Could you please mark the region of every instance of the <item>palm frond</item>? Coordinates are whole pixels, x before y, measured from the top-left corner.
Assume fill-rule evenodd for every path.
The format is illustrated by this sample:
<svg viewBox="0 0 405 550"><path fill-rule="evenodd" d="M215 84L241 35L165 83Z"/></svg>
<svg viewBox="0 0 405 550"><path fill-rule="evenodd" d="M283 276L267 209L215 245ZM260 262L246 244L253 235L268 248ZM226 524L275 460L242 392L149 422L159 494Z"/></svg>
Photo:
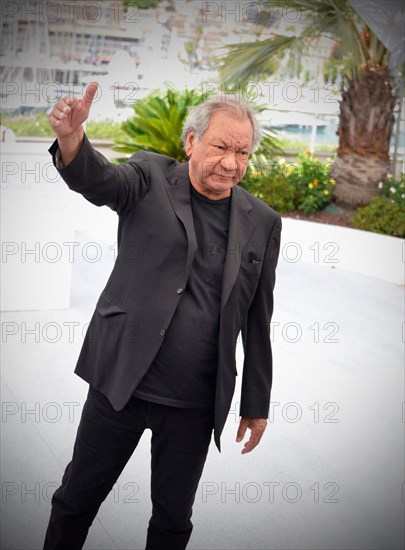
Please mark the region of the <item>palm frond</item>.
<svg viewBox="0 0 405 550"><path fill-rule="evenodd" d="M243 85L247 83L251 78L261 78L266 75L270 75L277 70L286 53L293 48L299 48L301 42L299 38L295 37L289 37L279 35L266 40L249 43L236 44L228 45L229 53L218 58L222 61L222 66L220 69L221 76L226 83L230 83L235 81Z"/></svg>
<svg viewBox="0 0 405 550"><path fill-rule="evenodd" d="M310 48L317 49L320 38L328 38L336 43L332 55L338 54L341 61L340 65L344 72L356 77L359 68L367 64L377 65L388 62L389 52L365 23L353 8L348 0L272 0L271 7L296 11L304 25L301 33L297 36L277 35L265 40L259 40L249 43L227 45L227 53L218 56L221 66L221 75L227 83L236 81L245 84L251 79L259 79L270 75L277 71L289 50L293 58L300 53L307 52ZM298 77L302 67L297 66L295 72ZM365 40L364 33L366 29L370 40Z"/></svg>
<svg viewBox="0 0 405 550"><path fill-rule="evenodd" d="M279 145L279 143L274 131L266 131L262 140L258 148L255 152L250 155L249 166L252 169L263 169L264 167L268 167L270 163L274 161L275 158L284 155L284 151Z"/></svg>

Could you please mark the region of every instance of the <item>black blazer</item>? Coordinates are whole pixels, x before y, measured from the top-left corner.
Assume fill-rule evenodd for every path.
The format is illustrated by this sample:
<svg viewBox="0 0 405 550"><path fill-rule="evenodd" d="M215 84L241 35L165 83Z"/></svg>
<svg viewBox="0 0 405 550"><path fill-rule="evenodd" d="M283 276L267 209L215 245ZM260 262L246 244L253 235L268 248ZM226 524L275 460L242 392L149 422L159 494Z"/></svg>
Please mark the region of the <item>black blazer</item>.
<svg viewBox="0 0 405 550"><path fill-rule="evenodd" d="M192 214L187 163L180 163L166 156L148 152L137 152L123 165L113 164L93 148L85 135L83 144L75 159L65 167L58 170L70 189L80 193L96 206L106 205L118 213L118 252L114 267L93 313L74 372L105 395L115 410L121 410L148 369L161 345L181 295L180 289L185 288L197 246ZM220 438L232 401L235 385L236 368L235 351L238 336L241 331L244 354L240 415L261 418L268 418L272 375L272 355L269 331L273 308L273 290L280 245L281 217L272 208L236 185L232 190L228 244L223 276L219 332L214 437L216 445L220 452ZM49 150L55 163L56 140Z"/></svg>

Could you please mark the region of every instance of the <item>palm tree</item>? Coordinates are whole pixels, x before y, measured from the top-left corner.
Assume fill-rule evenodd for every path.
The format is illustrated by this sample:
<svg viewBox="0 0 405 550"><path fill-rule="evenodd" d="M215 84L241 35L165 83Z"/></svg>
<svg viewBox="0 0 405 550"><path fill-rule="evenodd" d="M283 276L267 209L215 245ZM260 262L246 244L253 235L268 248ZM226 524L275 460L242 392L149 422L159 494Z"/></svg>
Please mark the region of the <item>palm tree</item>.
<svg viewBox="0 0 405 550"><path fill-rule="evenodd" d="M221 74L228 84L236 82L243 86L251 79L259 79L275 73L289 53L290 59L289 66L295 65L295 72L298 76L303 67L298 63L291 64L292 60L300 59L301 55L316 48L321 37L329 37L333 42L331 57L324 67L324 78L335 82L339 66L342 78L341 87L340 114L338 131L339 141L336 158L332 170L336 183L335 194L336 202L354 207L368 204L378 192L378 182L385 180L390 167L389 151L394 122L394 111L397 100L394 77L388 65L390 53L384 45L357 14L347 0L272 0L272 6L293 9L302 15L308 16L302 32L293 36L275 35L268 39L247 43L229 45L227 55L221 57L222 63Z"/></svg>

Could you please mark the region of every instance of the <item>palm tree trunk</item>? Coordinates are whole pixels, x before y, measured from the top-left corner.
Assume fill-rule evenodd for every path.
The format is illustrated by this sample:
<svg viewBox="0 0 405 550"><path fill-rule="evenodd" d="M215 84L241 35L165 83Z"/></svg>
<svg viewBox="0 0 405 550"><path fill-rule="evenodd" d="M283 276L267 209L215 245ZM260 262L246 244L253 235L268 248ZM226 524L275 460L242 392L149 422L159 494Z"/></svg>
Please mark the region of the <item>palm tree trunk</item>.
<svg viewBox="0 0 405 550"><path fill-rule="evenodd" d="M336 183L334 194L337 203L355 207L362 206L368 204L374 196L378 194L378 183L385 180L390 164L389 151L394 122L394 109L397 98L393 90L394 86L392 77L387 66L361 68L355 78L345 77L342 88L342 98L340 102L340 118L338 131L339 139L339 146L337 152L337 157L332 168L332 173Z"/></svg>

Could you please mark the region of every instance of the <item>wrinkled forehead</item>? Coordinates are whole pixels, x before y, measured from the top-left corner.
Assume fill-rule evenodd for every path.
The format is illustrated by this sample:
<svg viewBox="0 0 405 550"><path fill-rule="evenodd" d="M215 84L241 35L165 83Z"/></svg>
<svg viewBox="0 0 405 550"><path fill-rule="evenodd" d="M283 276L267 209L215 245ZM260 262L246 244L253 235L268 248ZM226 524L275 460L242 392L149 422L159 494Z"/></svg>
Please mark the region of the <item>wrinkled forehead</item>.
<svg viewBox="0 0 405 550"><path fill-rule="evenodd" d="M228 141L242 143L250 147L252 145L253 137L253 128L252 123L248 116L241 116L230 111L224 110L219 110L212 114L206 131L207 137L216 137Z"/></svg>

